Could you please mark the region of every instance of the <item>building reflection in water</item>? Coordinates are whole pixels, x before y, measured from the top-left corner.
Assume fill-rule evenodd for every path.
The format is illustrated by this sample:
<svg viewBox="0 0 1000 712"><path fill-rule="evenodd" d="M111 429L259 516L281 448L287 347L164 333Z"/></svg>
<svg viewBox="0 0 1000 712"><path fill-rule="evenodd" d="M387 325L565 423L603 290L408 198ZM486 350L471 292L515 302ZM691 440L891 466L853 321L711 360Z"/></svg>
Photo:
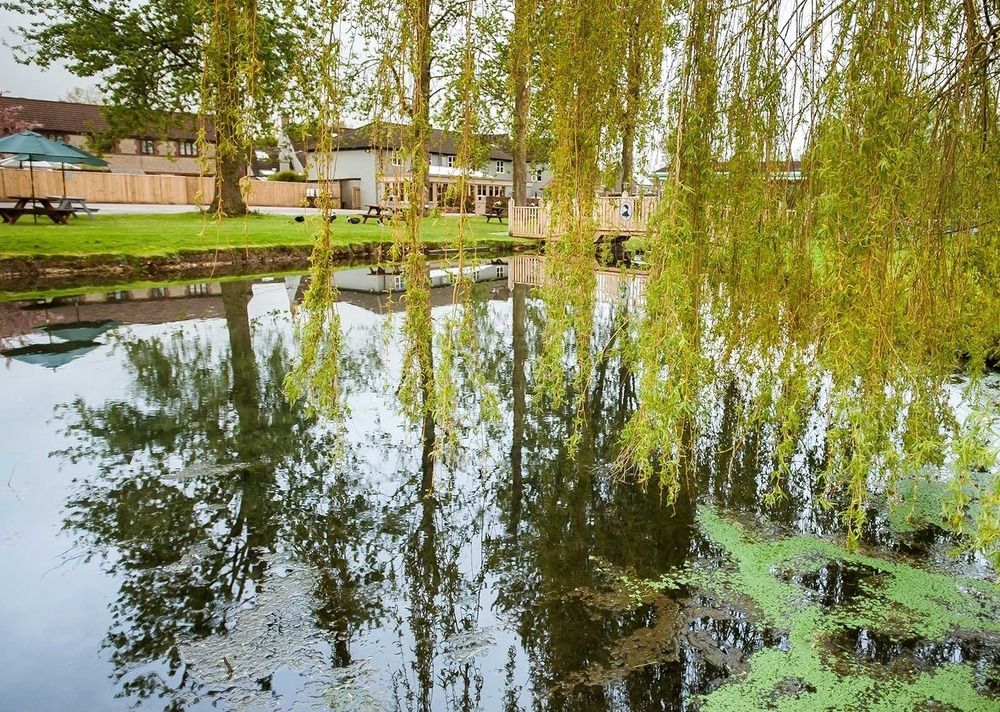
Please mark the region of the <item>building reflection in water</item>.
<svg viewBox="0 0 1000 712"><path fill-rule="evenodd" d="M462 407L471 434L457 458L443 462L432 408L414 428L406 423L395 400L402 351L392 332L406 303L376 295L344 294L340 307L348 340L342 370L351 412L343 432L286 400L281 387L294 359L291 318L305 281L294 277L275 280L236 280L165 292L129 290L126 298L84 299L35 310L47 324L76 318L77 307L88 319L113 318L123 323L113 341L128 375L128 398L98 402L70 401L56 415L78 444L53 456L93 462L96 468L66 504L65 528L121 582L105 643L121 694L178 709L206 700L226 707L282 708L305 702L343 708L615 710L682 709L744 670L754 651L788 646L784 633L761 626L745 605L696 589L623 591L620 581L654 579L685 566L724 566L723 553L701 534L694 519L698 502L708 499L735 512L761 516L759 462L732 455L734 413L741 406L735 386L719 395L715 448L690 446L691 473L676 503L666 504L659 491L610 476L620 431L635 407L635 376L620 355L629 344L606 348L585 402L585 434L576 452L566 448L576 411L572 392L557 410L532 398L532 362L542 338L542 307L525 286L478 284L475 316L486 380L499 390L504 407L500 424L474 424L474 408ZM957 654L995 661L996 647L934 648L878 640L861 630L855 639L838 641L862 660L944 660ZM849 602L867 572L829 567L796 582L823 607ZM792 497L769 515L791 530L822 533L836 526L810 497ZM599 313L595 341L628 340L627 313L610 306ZM450 287L431 292L435 318L450 308ZM165 324L137 334L128 324Z"/></svg>

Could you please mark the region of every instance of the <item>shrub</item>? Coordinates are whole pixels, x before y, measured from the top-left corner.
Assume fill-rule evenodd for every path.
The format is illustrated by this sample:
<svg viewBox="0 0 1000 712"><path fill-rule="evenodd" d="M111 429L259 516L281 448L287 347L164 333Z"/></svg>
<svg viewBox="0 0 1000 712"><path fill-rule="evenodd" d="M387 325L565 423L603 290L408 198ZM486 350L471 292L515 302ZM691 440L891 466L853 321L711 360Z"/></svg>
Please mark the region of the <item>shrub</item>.
<svg viewBox="0 0 1000 712"><path fill-rule="evenodd" d="M307 178L304 174L298 173L292 170L283 170L268 176L267 180L271 181L292 182L306 182Z"/></svg>

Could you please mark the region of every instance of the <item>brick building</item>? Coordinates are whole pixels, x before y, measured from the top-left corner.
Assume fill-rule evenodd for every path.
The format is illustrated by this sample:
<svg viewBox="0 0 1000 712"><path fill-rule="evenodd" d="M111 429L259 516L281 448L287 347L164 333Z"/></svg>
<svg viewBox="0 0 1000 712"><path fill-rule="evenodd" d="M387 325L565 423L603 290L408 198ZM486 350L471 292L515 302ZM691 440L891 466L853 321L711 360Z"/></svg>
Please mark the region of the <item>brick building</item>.
<svg viewBox="0 0 1000 712"><path fill-rule="evenodd" d="M0 96L0 108L21 107L18 119L35 124L34 131L51 139L57 139L99 154L107 161L111 172L139 174L164 174L197 176L202 172L198 154L197 135L200 118L193 114L175 114L165 127L159 127L127 137L108 140L109 125L101 106L81 103ZM210 121L206 127L209 141L215 141ZM207 168L209 173L215 172L210 162Z"/></svg>

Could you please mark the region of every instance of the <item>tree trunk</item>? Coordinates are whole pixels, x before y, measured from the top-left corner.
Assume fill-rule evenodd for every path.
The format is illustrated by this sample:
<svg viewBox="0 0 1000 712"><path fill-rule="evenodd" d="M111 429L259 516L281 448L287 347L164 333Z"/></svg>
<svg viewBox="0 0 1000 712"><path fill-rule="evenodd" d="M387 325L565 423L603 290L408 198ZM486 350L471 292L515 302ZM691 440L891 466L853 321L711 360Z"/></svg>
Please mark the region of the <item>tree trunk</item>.
<svg viewBox="0 0 1000 712"><path fill-rule="evenodd" d="M238 217L247 214L247 206L242 193L240 183L245 171L245 165L238 155L229 155L230 151L222 151L216 160L215 192L211 206L211 210L226 217Z"/></svg>
<svg viewBox="0 0 1000 712"><path fill-rule="evenodd" d="M429 168L429 156L428 145L430 129L431 51L430 0L417 0L415 21L416 25L416 42L413 50L414 82L412 97L410 138L411 174L409 202L410 212L410 225L414 233L414 240L419 241L419 219L422 215L427 191Z"/></svg>
<svg viewBox="0 0 1000 712"><path fill-rule="evenodd" d="M430 0L416 0L415 11L416 39L412 59L414 69L410 132L408 151L411 158L407 225L409 254L406 261L407 299L407 318L427 326L420 332L425 343L415 345L419 350L419 361L423 406L427 414L433 410L434 384L430 298L411 299L410 296L429 290L431 285L426 264L421 251L421 223L428 184L429 162L431 49Z"/></svg>
<svg viewBox="0 0 1000 712"><path fill-rule="evenodd" d="M513 86L514 102L514 111L512 121L513 193L514 205L525 205L527 201L527 136L530 105L529 80L529 70L531 59L531 44L529 35L532 12L529 3L533 0L515 0L513 35L511 45L511 58L510 75Z"/></svg>
<svg viewBox="0 0 1000 712"><path fill-rule="evenodd" d="M623 191L627 190L634 193L634 151L638 118L642 100L641 95L642 71L638 33L642 30L636 20L630 23L626 54L626 80L625 113L622 130L621 180L619 189Z"/></svg>
<svg viewBox="0 0 1000 712"><path fill-rule="evenodd" d="M210 80L207 97L203 97L205 108L211 115L215 130L215 167L214 194L211 206L212 211L227 217L246 215L247 208L240 190L240 181L244 173L244 158L247 154L247 146L242 144L240 127L249 108L245 89L247 80L241 58L245 51L242 44L242 15L248 7L235 0L219 1L213 5L213 26L206 57L207 73Z"/></svg>

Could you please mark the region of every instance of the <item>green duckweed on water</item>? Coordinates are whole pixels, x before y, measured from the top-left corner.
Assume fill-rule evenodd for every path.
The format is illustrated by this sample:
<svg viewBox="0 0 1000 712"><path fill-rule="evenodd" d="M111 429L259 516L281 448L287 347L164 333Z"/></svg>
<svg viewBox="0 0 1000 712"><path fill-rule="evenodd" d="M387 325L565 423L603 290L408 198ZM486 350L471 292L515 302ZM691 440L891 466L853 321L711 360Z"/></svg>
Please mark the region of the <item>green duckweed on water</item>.
<svg viewBox="0 0 1000 712"><path fill-rule="evenodd" d="M745 597L764 625L787 631L787 650L768 648L751 656L746 675L705 696L701 710L828 710L851 709L892 710L939 708L966 710L1000 709L1000 700L985 689L990 677L996 685L996 669L976 670L971 663L943 664L931 670L910 670L903 674L887 667L860 661L852 654L837 650L829 643L852 631L865 630L897 640L920 639L927 647L964 635L997 643L996 634L1000 632L1000 595L992 583L918 569L906 564L854 553L834 544L811 537L798 536L770 541L750 537L743 527L709 507L700 508L697 520L705 535L722 549L732 566L695 577L718 592ZM858 597L829 609L809 599L807 591L798 581L831 561L871 572L861 584Z"/></svg>
<svg viewBox="0 0 1000 712"><path fill-rule="evenodd" d="M723 566L694 564L648 581L612 568L603 572L614 579L618 595L606 594L592 605L638 608L664 593L706 595L737 602L761 629L773 631L780 643L764 647L730 670L730 680L698 699L695 708L705 712L755 710L1000 710L1000 698L996 693L1000 675L996 662L1000 644L1000 592L992 582L928 570L850 550L834 543L805 535L771 539L753 533L713 508L702 505L696 518L702 533L723 557ZM823 598L818 580L842 574L831 601Z"/></svg>

